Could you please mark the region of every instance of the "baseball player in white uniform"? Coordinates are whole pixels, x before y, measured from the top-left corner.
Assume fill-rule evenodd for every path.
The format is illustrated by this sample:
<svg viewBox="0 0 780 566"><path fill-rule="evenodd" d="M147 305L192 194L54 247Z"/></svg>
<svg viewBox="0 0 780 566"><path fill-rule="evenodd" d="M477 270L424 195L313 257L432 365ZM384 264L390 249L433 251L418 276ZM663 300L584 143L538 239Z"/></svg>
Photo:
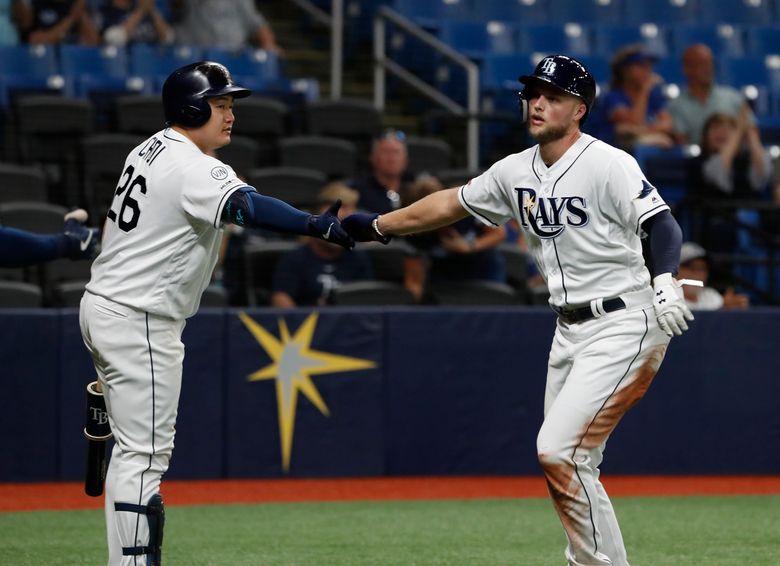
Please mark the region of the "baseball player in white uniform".
<svg viewBox="0 0 780 566"><path fill-rule="evenodd" d="M532 254L549 287L551 306L559 315L549 358L545 402L545 418L537 437L537 453L555 506L567 536L566 558L571 566L628 565L627 555L613 508L598 475L606 440L626 411L644 395L663 359L671 336L681 334L693 318L673 277L678 266L682 232L656 189L648 182L632 156L579 131L595 99L595 81L583 65L565 55L545 56L532 74L519 77L525 86L520 94L524 117L528 114L528 129L539 144L501 160L464 186L437 192L405 208L385 214L355 214L343 219L343 227L358 241L376 240L387 242L391 236L434 229L471 214L489 225L500 225L515 217L523 231ZM647 236L650 257L645 260L640 238Z"/></svg>
<svg viewBox="0 0 780 566"><path fill-rule="evenodd" d="M110 566L160 565L164 515L159 485L172 453L184 353L181 337L186 319L197 311L201 295L209 282L216 262L224 222L261 227L288 233L316 236L351 249L355 242L342 230L337 217L339 202L321 215L310 215L276 199L263 196L240 180L229 166L208 154L229 143L234 120L232 100L249 96L250 91L234 84L227 69L216 62L199 62L180 68L168 77L162 91L167 126L133 149L126 159L105 226L102 251L93 264L91 277L81 303L80 320L83 339L92 355L102 389L115 444L106 478L105 505Z"/></svg>

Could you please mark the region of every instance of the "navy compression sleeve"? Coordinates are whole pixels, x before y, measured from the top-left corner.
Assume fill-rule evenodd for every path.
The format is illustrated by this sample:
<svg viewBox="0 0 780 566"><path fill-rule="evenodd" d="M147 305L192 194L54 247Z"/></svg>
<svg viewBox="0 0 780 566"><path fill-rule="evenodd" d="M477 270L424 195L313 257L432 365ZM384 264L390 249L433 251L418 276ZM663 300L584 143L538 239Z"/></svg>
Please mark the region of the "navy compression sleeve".
<svg viewBox="0 0 780 566"><path fill-rule="evenodd" d="M234 192L228 199L223 210L222 220L236 225L271 229L280 232L304 235L308 235L308 221L311 215L295 208L281 200L259 194L253 187L244 187Z"/></svg>
<svg viewBox="0 0 780 566"><path fill-rule="evenodd" d="M648 266L653 277L665 273L676 275L679 264L680 252L682 241L682 232L679 225L670 212L666 210L651 217L641 224L643 229L648 235L649 257Z"/></svg>
<svg viewBox="0 0 780 566"><path fill-rule="evenodd" d="M0 267L20 267L31 266L64 256L66 243L65 236L60 234L50 235L41 235L6 227L0 227Z"/></svg>

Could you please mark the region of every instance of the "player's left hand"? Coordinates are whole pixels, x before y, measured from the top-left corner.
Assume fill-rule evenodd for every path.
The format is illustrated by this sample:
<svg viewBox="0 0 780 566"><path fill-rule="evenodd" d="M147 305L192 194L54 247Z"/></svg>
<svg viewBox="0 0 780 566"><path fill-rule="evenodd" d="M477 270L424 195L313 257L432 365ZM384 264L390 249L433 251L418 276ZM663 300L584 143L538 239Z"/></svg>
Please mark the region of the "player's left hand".
<svg viewBox="0 0 780 566"><path fill-rule="evenodd" d="M76 209L67 213L64 218L64 226L63 231L65 251L64 255L71 259L92 259L97 255L99 240L99 230L85 226L88 216L86 211L82 209Z"/></svg>
<svg viewBox="0 0 780 566"><path fill-rule="evenodd" d="M329 207L325 212L319 215L313 215L309 218L308 225L309 234L325 241L339 245L347 249L352 249L355 243L352 237L344 230L338 217L338 211L341 206L341 200L337 200L334 204Z"/></svg>
<svg viewBox="0 0 780 566"><path fill-rule="evenodd" d="M654 293L653 304L659 326L669 337L682 335L684 331L688 330L688 325L686 321L694 321L694 316L684 300L682 289L674 284L671 273L666 273L656 276L653 281Z"/></svg>

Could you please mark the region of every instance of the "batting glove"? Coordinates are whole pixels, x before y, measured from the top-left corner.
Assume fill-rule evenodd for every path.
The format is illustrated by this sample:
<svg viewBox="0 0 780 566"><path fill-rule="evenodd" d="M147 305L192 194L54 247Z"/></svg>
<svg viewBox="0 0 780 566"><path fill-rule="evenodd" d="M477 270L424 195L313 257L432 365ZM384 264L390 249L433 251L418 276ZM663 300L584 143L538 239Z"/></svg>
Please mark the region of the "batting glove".
<svg viewBox="0 0 780 566"><path fill-rule="evenodd" d="M388 244L392 238L380 232L377 225L379 214L373 213L356 213L346 217L342 223L345 229L355 240L360 242L377 241L383 244Z"/></svg>
<svg viewBox="0 0 780 566"><path fill-rule="evenodd" d="M656 276L653 281L654 293L653 304L659 326L669 337L682 335L684 331L688 330L688 325L686 321L694 321L694 316L684 300L681 287L676 286L670 272Z"/></svg>
<svg viewBox="0 0 780 566"><path fill-rule="evenodd" d="M64 218L63 240L64 246L64 256L74 260L81 259L91 260L97 255L99 240L99 230L95 228L88 228L84 224L87 220L88 216L86 211L82 209L76 209L67 213Z"/></svg>
<svg viewBox="0 0 780 566"><path fill-rule="evenodd" d="M341 205L341 200L337 200L334 204L329 207L325 212L319 215L312 215L308 221L308 231L310 235L318 238L341 246L347 249L352 249L355 244L354 240L344 229L338 217L338 211Z"/></svg>

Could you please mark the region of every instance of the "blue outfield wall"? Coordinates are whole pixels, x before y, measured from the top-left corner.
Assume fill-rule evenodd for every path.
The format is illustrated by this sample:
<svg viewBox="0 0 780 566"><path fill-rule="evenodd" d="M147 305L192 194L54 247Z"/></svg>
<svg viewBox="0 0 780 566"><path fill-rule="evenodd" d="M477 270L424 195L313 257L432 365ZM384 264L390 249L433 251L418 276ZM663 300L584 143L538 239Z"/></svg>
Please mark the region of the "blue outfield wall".
<svg viewBox="0 0 780 566"><path fill-rule="evenodd" d="M186 355L175 450L168 477L179 479L457 474L538 474L534 442L541 423L546 363L556 318L547 308L446 309L418 307L308 310L204 310L189 321L184 332ZM780 349L780 309L756 309L744 312L701 312L686 335L674 339L659 373L645 398L625 417L609 441L603 466L605 473L636 474L780 474L780 375L777 368ZM0 415L0 481L80 480L85 466L86 444L83 435L85 387L95 373L80 338L77 311L8 311L1 313L0 373L3 393Z"/></svg>

